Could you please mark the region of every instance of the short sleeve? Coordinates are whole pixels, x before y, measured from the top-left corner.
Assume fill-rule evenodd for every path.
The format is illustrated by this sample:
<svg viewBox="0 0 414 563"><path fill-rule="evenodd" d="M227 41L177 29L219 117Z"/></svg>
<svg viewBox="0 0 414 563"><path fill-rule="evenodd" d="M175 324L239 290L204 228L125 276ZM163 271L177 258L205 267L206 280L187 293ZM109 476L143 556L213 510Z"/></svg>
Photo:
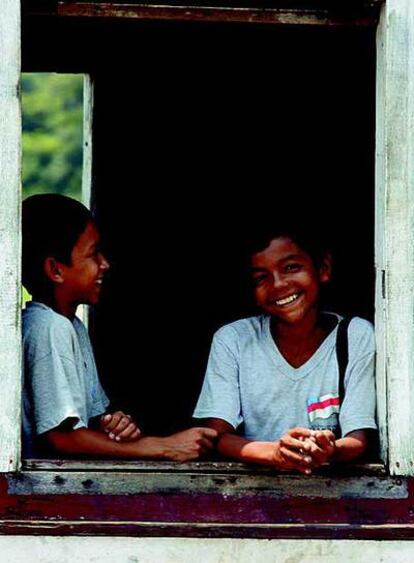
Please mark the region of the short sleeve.
<svg viewBox="0 0 414 563"><path fill-rule="evenodd" d="M349 361L345 376L345 394L339 417L343 437L355 430L368 429L376 429L375 412L376 406L375 373L375 338L372 325L362 319L354 319L351 323L349 329Z"/></svg>
<svg viewBox="0 0 414 563"><path fill-rule="evenodd" d="M239 363L236 356L235 347L231 341L231 338L225 338L225 334L222 330L214 336L211 348L205 377L202 388L193 416L195 418L219 418L227 422L236 428L243 422L241 411L241 406L239 384Z"/></svg>
<svg viewBox="0 0 414 563"><path fill-rule="evenodd" d="M80 387L74 362L68 358L52 354L50 354L40 360L33 366L31 379L32 403L36 434L41 434L59 426L65 419L73 419L73 429L87 427L88 421L86 406L83 393Z"/></svg>
<svg viewBox="0 0 414 563"><path fill-rule="evenodd" d="M69 320L59 318L59 321L37 326L25 336L25 378L24 401L30 405L35 434L41 434L59 426L66 419L73 419L73 429L87 427L88 423L87 406L84 385L77 366L77 358L80 352L76 334Z"/></svg>

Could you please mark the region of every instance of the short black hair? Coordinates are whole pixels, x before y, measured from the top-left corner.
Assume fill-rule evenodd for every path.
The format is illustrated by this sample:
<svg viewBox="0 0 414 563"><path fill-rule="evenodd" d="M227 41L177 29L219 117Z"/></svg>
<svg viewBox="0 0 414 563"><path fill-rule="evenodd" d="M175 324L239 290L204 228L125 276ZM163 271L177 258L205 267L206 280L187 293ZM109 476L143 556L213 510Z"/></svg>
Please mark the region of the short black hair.
<svg viewBox="0 0 414 563"><path fill-rule="evenodd" d="M280 213L275 213L273 217L268 217L248 233L245 247L248 259L250 260L251 256L267 248L271 241L278 238L288 238L309 255L317 268L320 266L327 255L330 251L330 247L325 240L326 235L323 220L317 220L315 216L306 216L305 214L291 213L287 213L285 217Z"/></svg>
<svg viewBox="0 0 414 563"><path fill-rule="evenodd" d="M69 265L71 261L71 253L77 241L89 222L94 220L91 212L81 203L69 197L58 194L40 194L29 197L23 201L22 210L22 228L23 236L22 259L22 276L23 284L32 295L45 292L49 286L49 282L44 273L44 262L47 257L53 257L62 262Z"/></svg>

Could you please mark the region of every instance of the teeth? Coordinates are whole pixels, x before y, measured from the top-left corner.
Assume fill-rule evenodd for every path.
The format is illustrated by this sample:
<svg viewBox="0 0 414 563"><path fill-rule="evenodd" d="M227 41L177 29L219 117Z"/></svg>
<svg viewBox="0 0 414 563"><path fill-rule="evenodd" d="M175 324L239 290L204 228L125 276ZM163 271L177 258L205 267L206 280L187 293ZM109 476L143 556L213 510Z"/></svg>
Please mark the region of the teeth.
<svg viewBox="0 0 414 563"><path fill-rule="evenodd" d="M97 284L102 284L103 283L103 279L99 279L97 280L96 281Z"/></svg>
<svg viewBox="0 0 414 563"><path fill-rule="evenodd" d="M280 306L288 304L294 301L298 298L299 294L293 294L293 295L277 301L275 301L276 305Z"/></svg>

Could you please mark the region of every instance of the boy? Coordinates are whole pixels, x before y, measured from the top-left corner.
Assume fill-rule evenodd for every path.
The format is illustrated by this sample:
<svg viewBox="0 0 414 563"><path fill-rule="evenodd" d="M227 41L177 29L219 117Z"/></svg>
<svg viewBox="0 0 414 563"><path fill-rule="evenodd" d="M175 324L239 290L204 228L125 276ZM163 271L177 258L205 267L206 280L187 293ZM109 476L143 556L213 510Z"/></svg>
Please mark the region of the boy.
<svg viewBox="0 0 414 563"><path fill-rule="evenodd" d="M77 306L82 303L92 305L98 303L105 274L110 266L100 249L99 232L90 212L79 202L57 194L31 196L23 202L23 283L32 295L33 301L28 303L23 313L24 379L23 406L23 450L25 458L45 455L52 451L70 455L93 455L109 457L167 459L181 461L195 459L213 447L216 431L206 428L194 428L166 437L141 437L139 429L129 416L119 411L112 414L105 412L109 403L99 381L89 337L83 324L75 315Z"/></svg>
<svg viewBox="0 0 414 563"><path fill-rule="evenodd" d="M252 248L250 256L250 271L255 301L264 314L234 322L221 328L214 337L203 388L194 414L196 418L207 419L207 424L219 432L218 451L227 457L310 474L313 469L328 461L347 461L361 456L368 446L368 430L376 429L374 370L375 345L373 328L369 322L355 316L349 324L349 358L344 380L345 395L341 405L335 344L340 316L320 310L320 288L331 278L331 257L314 233L315 220L309 228L289 224L265 233ZM236 430L243 422L244 436L237 435Z"/></svg>

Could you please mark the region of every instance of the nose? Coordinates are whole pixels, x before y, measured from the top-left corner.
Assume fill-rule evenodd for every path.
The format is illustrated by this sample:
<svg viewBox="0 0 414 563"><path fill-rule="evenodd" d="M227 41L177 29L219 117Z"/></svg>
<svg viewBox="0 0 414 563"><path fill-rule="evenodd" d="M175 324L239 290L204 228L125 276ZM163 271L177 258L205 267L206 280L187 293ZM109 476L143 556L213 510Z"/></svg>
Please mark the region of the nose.
<svg viewBox="0 0 414 563"><path fill-rule="evenodd" d="M273 275L273 287L276 289L282 288L286 286L287 282L284 276L279 272L274 270Z"/></svg>
<svg viewBox="0 0 414 563"><path fill-rule="evenodd" d="M100 269L105 271L109 269L110 268L110 264L109 262L103 254L101 252L100 256L101 260L100 261L100 266L99 264Z"/></svg>

